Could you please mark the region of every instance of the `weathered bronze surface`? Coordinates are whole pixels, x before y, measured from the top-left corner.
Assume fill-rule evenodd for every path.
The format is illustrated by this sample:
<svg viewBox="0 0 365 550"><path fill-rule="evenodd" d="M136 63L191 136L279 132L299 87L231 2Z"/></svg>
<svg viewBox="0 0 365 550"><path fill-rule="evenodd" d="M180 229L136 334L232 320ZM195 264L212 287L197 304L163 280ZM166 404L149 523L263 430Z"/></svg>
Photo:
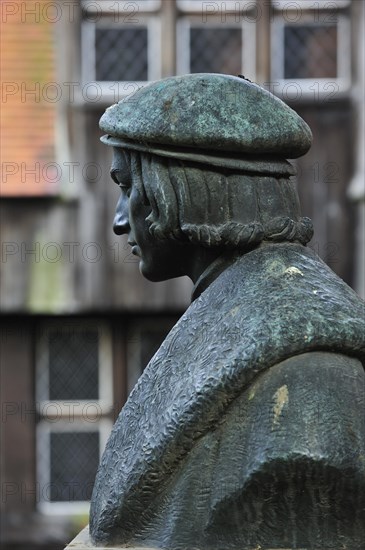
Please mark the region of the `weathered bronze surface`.
<svg viewBox="0 0 365 550"><path fill-rule="evenodd" d="M310 145L310 130L294 111L257 86L241 78L218 75L186 75L151 84L108 110L101 120L101 126L108 134L103 141L114 146L112 177L121 189L114 225L116 234L128 234L133 253L140 257L140 271L153 282L187 274L195 284L192 303L149 363L115 424L98 471L91 504L90 531L94 545L150 546L155 548L217 550L266 548L361 549L365 538L365 469L364 378L365 336L364 303L306 245L312 235L311 221L301 217L292 166L285 160L305 153Z"/></svg>

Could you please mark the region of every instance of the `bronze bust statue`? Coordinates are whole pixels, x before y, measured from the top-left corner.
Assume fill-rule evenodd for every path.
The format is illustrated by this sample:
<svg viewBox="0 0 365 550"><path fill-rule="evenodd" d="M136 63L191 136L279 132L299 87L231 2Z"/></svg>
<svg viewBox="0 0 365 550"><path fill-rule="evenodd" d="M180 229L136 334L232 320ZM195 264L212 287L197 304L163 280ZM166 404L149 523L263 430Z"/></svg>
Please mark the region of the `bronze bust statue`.
<svg viewBox="0 0 365 550"><path fill-rule="evenodd" d="M365 539L365 462L364 379L365 326L363 302L306 246L312 235L312 221L301 216L292 166L287 160L304 155L311 145L311 132L303 120L278 98L243 78L214 74L195 74L161 80L139 90L131 100L124 100L108 109L99 123L107 135L101 140L115 148L111 176L121 189L114 225L116 234L127 234L133 253L140 257L140 273L153 282L188 274L195 284L192 304L174 327L145 370L121 412L106 447L95 482L90 515L90 533L94 545L147 546L160 549L239 550L258 548L360 549Z"/></svg>

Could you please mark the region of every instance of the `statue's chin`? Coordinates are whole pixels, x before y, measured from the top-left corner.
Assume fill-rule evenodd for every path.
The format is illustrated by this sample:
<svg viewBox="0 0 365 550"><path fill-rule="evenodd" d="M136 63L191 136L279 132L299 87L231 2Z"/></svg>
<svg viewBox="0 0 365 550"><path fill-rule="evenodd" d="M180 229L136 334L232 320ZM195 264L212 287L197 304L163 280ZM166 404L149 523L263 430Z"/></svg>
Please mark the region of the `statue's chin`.
<svg viewBox="0 0 365 550"><path fill-rule="evenodd" d="M141 258L139 265L139 270L142 276L146 279L151 282L161 282L180 277L185 275L185 273L181 273L176 270L169 270L165 268L160 270L161 265L150 265L145 261Z"/></svg>
<svg viewBox="0 0 365 550"><path fill-rule="evenodd" d="M160 282L165 280L169 277L164 277L161 273L156 270L152 268L142 259L140 259L139 266L139 270L142 276L146 279L151 282Z"/></svg>

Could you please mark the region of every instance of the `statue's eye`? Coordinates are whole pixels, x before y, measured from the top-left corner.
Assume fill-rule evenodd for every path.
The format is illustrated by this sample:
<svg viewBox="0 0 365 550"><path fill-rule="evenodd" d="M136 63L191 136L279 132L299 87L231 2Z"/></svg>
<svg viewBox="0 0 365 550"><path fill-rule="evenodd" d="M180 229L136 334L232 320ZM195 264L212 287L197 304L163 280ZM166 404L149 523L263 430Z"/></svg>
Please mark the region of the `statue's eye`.
<svg viewBox="0 0 365 550"><path fill-rule="evenodd" d="M130 179L129 175L125 172L118 169L112 169L110 173L111 177L116 184L122 189L120 190L128 190L130 187Z"/></svg>

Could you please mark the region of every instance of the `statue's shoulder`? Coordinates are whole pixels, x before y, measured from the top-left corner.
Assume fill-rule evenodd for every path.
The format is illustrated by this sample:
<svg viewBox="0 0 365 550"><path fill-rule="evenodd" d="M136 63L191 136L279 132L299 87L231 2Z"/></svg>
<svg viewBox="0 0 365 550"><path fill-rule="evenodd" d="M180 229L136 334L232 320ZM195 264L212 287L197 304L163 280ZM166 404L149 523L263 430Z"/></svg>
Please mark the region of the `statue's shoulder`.
<svg viewBox="0 0 365 550"><path fill-rule="evenodd" d="M351 540L353 550L362 548L365 531L365 427L363 419L365 378L363 366L358 359L332 352L308 352L285 360L260 373L232 402L216 427L197 440L196 444L172 475L168 484L156 498L154 504L155 519L147 530L150 536L170 539L165 529L173 517L174 536L187 546L199 543L203 547L218 548L220 542L228 547L253 548L262 545L272 548L296 542L302 547L337 548L340 540ZM188 526L193 526L195 539L191 538ZM198 502L196 507L191 507L191 502Z"/></svg>
<svg viewBox="0 0 365 550"><path fill-rule="evenodd" d="M338 543L338 532L359 545L365 534L364 524L365 488L365 426L363 414L365 407L365 375L362 363L357 359L340 354L327 352L309 352L285 360L262 373L232 404L218 432L219 450L213 475L219 481L213 490L209 529L212 534L218 532L221 524L233 530L238 510L243 510L240 530L252 533L253 540L261 542L282 542L285 529L291 541L290 522L285 526L285 518L294 518L295 530L300 525L303 544L313 542L315 536L325 545ZM308 518L308 502L313 513Z"/></svg>
<svg viewBox="0 0 365 550"><path fill-rule="evenodd" d="M233 402L229 408L219 430L228 435L232 428L241 432L245 431L245 438L250 449L250 463L246 471L254 472L266 463L285 458L295 461L300 456L318 460L325 459L334 466L343 467L345 455L348 468L351 461L358 462L357 466L365 469L364 453L365 449L365 426L364 419L358 411L364 411L365 401L365 368L359 359L338 353L323 351L313 351L288 358L262 372ZM348 449L350 445L353 451L349 454Z"/></svg>

